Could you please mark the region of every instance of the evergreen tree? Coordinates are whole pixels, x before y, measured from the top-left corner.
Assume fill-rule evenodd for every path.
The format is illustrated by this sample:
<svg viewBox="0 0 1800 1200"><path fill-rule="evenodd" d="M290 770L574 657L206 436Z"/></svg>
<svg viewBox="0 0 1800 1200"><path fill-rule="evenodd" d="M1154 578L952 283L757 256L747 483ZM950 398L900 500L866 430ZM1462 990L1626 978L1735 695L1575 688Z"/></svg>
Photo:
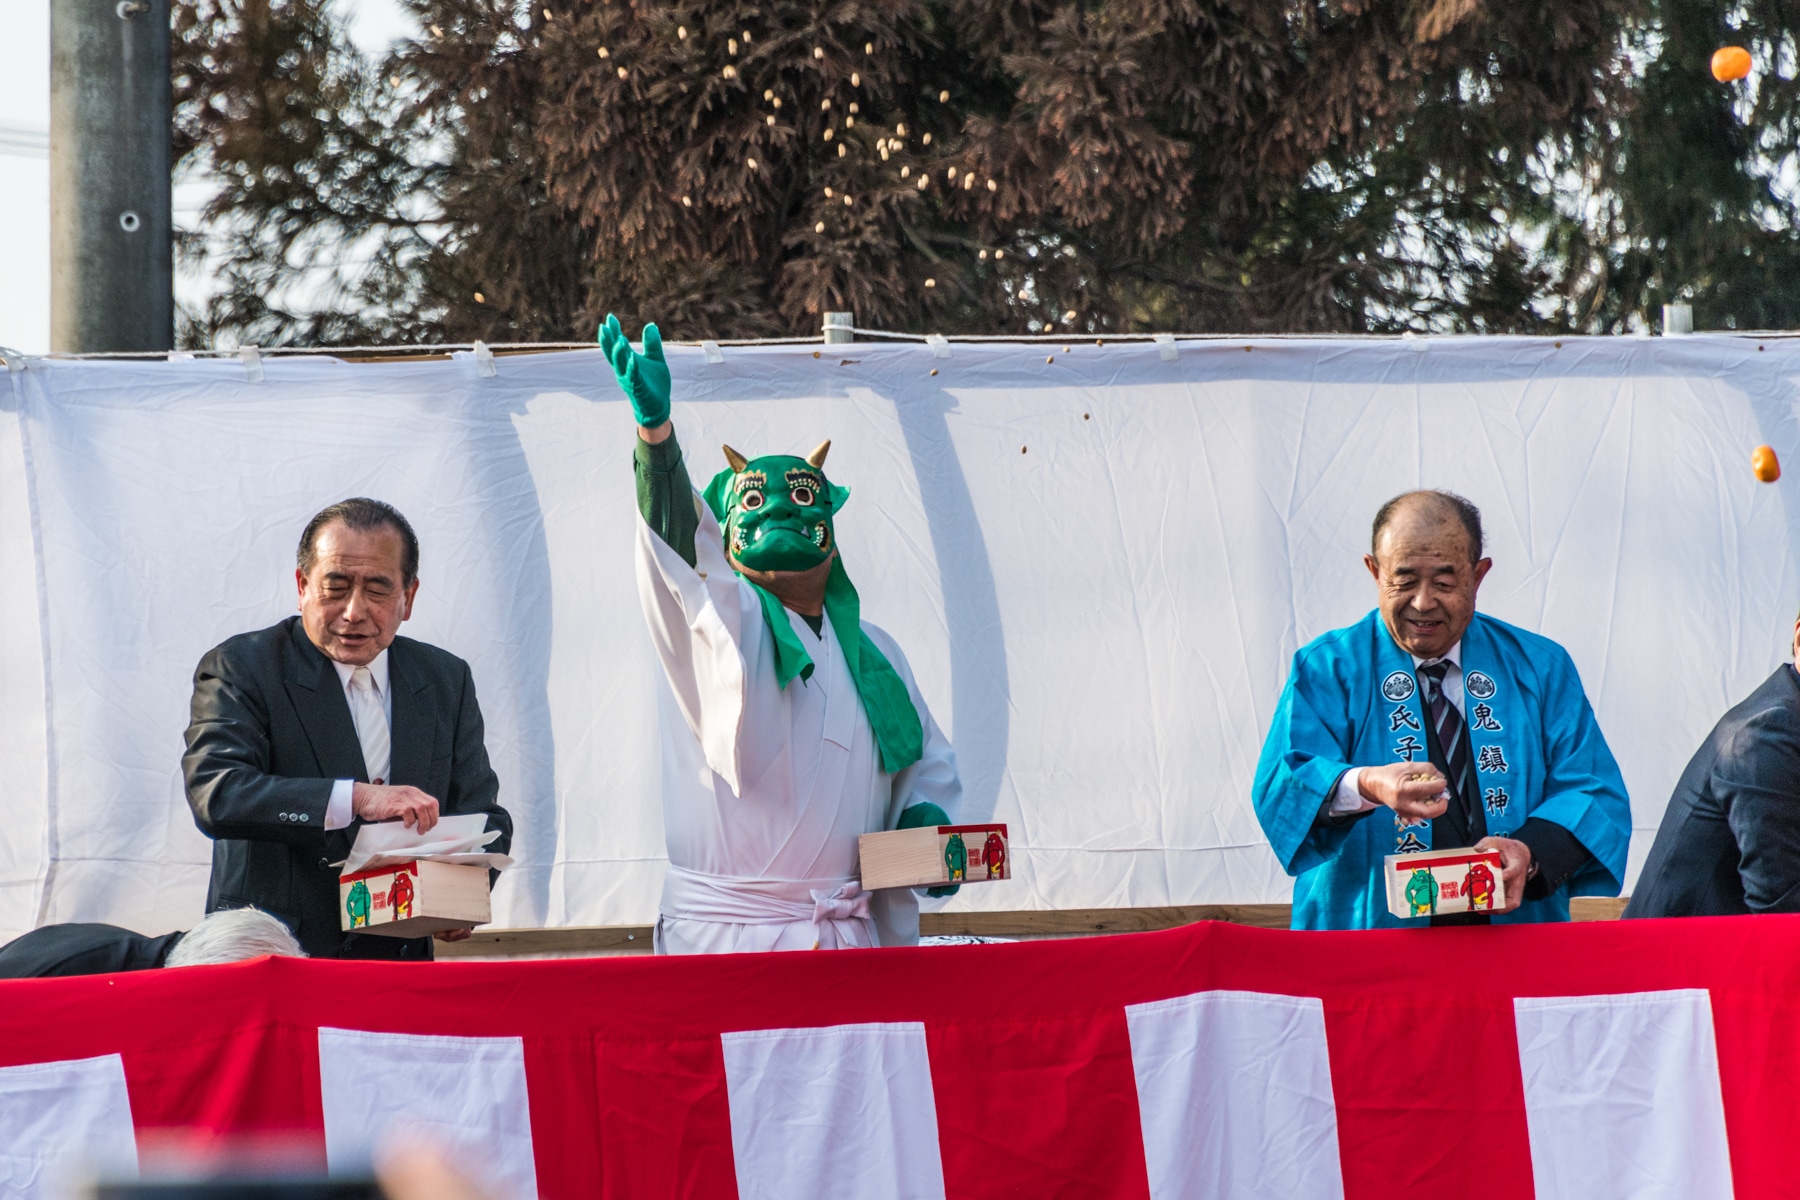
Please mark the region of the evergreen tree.
<svg viewBox="0 0 1800 1200"><path fill-rule="evenodd" d="M1692 300L1697 328L1790 329L1800 325L1800 236L1796 220L1796 146L1800 141L1800 88L1795 79L1794 48L1800 36L1800 12L1784 3L1721 4L1699 0L1659 0L1655 21L1633 32L1633 55L1642 66L1634 81L1632 102L1618 120L1616 140L1595 163L1600 214L1594 225L1592 296L1584 326L1617 330L1636 312L1651 312L1664 301ZM1717 84L1707 71L1712 51L1729 43L1750 48L1757 68L1743 84Z"/></svg>
<svg viewBox="0 0 1800 1200"><path fill-rule="evenodd" d="M663 3L658 0L407 0L420 34L375 65L354 53L328 0L200 0L179 6L176 36L181 154L224 178L208 220L219 291L183 324L187 341L587 340L603 313L662 321L672 336L816 335L824 310L853 310L863 326L964 332L1105 331L1618 330L1678 292L1693 295L1703 322L1746 325L1792 321L1784 278L1800 248L1780 180L1797 130L1793 81L1769 71L1741 107L1705 70L1734 10L1696 0L1596 0L1503 4L1490 0L1086 0L857 0ZM1743 29L1764 64L1794 37L1781 4L1743 8ZM313 308L294 305L301 277L312 278Z"/></svg>
<svg viewBox="0 0 1800 1200"><path fill-rule="evenodd" d="M205 164L220 188L203 213L204 229L179 234L182 258L216 273L211 300L203 312L182 311L178 338L183 345L210 345L221 338L246 344L338 344L436 335L434 322L416 306L418 263L434 246L422 219L438 168L418 160L430 129L427 113L392 102L367 63L350 47L326 0L201 0L172 9L176 167Z"/></svg>

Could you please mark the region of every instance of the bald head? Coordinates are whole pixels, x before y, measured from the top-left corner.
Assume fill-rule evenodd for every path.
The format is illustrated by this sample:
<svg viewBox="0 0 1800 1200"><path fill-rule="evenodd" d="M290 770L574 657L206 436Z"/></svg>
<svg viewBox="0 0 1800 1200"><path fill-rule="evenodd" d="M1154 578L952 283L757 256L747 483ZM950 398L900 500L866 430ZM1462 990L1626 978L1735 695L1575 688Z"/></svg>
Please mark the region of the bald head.
<svg viewBox="0 0 1800 1200"><path fill-rule="evenodd" d="M1478 509L1462 498L1443 491L1415 491L1398 496L1383 505L1373 522L1372 553L1364 557L1366 567L1377 582L1379 609L1394 641L1407 652L1424 661L1441 657L1457 644L1475 614L1476 593L1492 562L1481 556L1482 536Z"/></svg>
<svg viewBox="0 0 1800 1200"><path fill-rule="evenodd" d="M1442 544L1446 536L1459 531L1467 546L1466 557L1471 564L1481 559L1484 541L1479 510L1471 502L1456 494L1440 490L1419 490L1401 494L1389 500L1377 512L1372 527L1371 552L1376 559L1381 557L1384 534L1403 535L1402 541L1415 542L1425 537L1437 544Z"/></svg>

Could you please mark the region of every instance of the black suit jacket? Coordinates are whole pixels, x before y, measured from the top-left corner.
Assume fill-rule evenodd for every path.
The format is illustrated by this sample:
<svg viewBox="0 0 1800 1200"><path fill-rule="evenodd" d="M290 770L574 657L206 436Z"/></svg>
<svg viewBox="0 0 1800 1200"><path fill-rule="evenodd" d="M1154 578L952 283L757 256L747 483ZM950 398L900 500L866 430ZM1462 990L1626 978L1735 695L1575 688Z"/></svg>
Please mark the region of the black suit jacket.
<svg viewBox="0 0 1800 1200"><path fill-rule="evenodd" d="M234 637L205 655L196 670L183 765L188 799L199 829L215 840L207 910L255 906L286 922L305 951L314 957L431 958L431 940L346 934L341 931L336 864L346 858L360 819L344 830L327 832L323 825L334 780L370 781L341 682L331 662L311 643L297 615L271 628ZM489 848L504 853L510 846L511 818L497 802L498 782L485 750L483 724L468 664L443 650L398 636L388 649L392 711L390 784L415 786L438 800L442 815L487 813L487 826L502 834Z"/></svg>
<svg viewBox="0 0 1800 1200"><path fill-rule="evenodd" d="M179 931L153 938L107 924L69 923L45 926L31 931L0 948L0 979L99 974L161 967L183 934Z"/></svg>
<svg viewBox="0 0 1800 1200"><path fill-rule="evenodd" d="M1669 802L1650 853L1625 914L1627 918L1800 911L1800 677L1791 665L1782 666L1720 721L1687 766Z"/></svg>

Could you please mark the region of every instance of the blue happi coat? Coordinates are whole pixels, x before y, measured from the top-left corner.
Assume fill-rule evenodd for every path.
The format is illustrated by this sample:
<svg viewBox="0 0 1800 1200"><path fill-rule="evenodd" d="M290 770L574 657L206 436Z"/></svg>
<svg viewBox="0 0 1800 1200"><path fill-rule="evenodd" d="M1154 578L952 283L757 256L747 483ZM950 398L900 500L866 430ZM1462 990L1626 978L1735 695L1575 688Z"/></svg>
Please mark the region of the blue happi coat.
<svg viewBox="0 0 1800 1200"><path fill-rule="evenodd" d="M1405 825L1385 807L1347 823L1327 826L1316 819L1340 777L1350 767L1384 765L1401 759L1428 764L1422 698L1411 656L1395 643L1377 610L1352 626L1325 634L1297 651L1256 771L1252 803L1274 851L1295 882L1291 925L1298 930L1419 926L1430 917L1402 919L1389 914L1381 868L1385 855L1431 847L1431 823ZM1617 895L1622 887L1631 823L1627 791L1567 652L1551 640L1477 613L1461 640L1465 716L1489 835L1510 836L1531 815L1557 824L1572 832L1593 857L1556 893L1493 919L1504 924L1567 920L1569 895Z"/></svg>

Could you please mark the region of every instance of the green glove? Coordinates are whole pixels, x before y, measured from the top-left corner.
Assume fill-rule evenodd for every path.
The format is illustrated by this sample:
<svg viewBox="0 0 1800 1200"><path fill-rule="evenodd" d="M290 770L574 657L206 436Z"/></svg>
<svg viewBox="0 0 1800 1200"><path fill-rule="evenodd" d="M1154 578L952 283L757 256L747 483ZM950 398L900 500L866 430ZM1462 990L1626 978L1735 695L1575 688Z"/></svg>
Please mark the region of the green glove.
<svg viewBox="0 0 1800 1200"><path fill-rule="evenodd" d="M951 824L948 816L942 808L929 802L923 802L904 809L896 829L904 829ZM926 895L935 898L954 896L959 890L960 884L926 889Z"/></svg>
<svg viewBox="0 0 1800 1200"><path fill-rule="evenodd" d="M616 316L609 314L599 330L599 343L614 370L617 381L631 402L637 422L643 427L654 428L668 421L671 409L671 376L665 361L659 331L654 323L646 324L642 331L643 353L634 352Z"/></svg>

